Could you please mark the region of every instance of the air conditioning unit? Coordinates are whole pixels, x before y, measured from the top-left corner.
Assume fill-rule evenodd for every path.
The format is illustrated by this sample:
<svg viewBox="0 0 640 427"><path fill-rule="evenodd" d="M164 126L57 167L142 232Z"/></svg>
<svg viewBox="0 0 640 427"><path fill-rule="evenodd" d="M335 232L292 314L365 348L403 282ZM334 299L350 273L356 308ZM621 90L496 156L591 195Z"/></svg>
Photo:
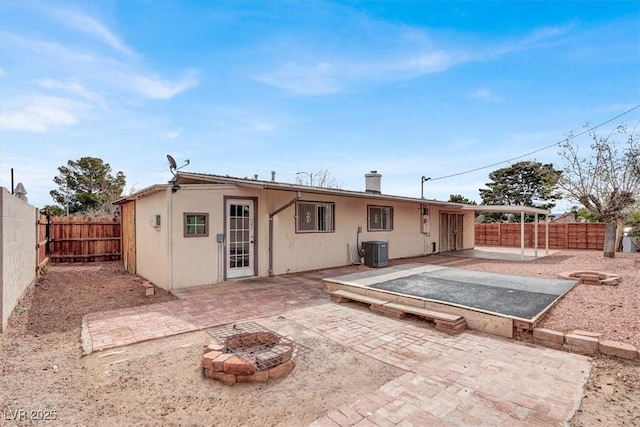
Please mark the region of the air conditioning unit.
<svg viewBox="0 0 640 427"><path fill-rule="evenodd" d="M369 267L384 267L388 265L388 242L382 241L366 241L362 243L364 254L364 264Z"/></svg>

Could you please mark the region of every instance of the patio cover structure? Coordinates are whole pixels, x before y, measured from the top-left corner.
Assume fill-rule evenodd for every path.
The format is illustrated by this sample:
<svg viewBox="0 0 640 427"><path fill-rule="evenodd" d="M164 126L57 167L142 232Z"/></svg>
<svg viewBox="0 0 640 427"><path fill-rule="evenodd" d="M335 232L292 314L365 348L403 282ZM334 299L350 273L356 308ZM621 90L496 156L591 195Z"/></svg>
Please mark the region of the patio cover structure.
<svg viewBox="0 0 640 427"><path fill-rule="evenodd" d="M537 225L539 220L538 215L545 215L545 255L548 255L549 243L549 212L543 209L525 206L507 205L481 205L475 206L469 205L462 208L464 210L473 210L477 212L490 212L520 214L520 219L521 231L520 235L521 253L521 259L525 260L524 248L524 235L524 218L525 214L534 214L535 218L534 222L536 225L534 229L534 243L535 257L538 257L539 238Z"/></svg>

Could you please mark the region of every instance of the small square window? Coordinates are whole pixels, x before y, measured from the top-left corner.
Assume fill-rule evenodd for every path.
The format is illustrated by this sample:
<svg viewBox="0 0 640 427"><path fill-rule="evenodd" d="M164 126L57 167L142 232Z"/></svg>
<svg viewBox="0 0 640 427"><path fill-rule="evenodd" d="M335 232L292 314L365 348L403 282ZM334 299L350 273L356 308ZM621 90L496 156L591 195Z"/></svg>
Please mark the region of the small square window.
<svg viewBox="0 0 640 427"><path fill-rule="evenodd" d="M209 234L209 213L184 213L184 237L207 237Z"/></svg>
<svg viewBox="0 0 640 427"><path fill-rule="evenodd" d="M334 231L334 213L335 207L334 203L306 202L297 202L297 211L296 232L330 232Z"/></svg>
<svg viewBox="0 0 640 427"><path fill-rule="evenodd" d="M388 231L393 230L393 208L388 206L368 206L368 231Z"/></svg>

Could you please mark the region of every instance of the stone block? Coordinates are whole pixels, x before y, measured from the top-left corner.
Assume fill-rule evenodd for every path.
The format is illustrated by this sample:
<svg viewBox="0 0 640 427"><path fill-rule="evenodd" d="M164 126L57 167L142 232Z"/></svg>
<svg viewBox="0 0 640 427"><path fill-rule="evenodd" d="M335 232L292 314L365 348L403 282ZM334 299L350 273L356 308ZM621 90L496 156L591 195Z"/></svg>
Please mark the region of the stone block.
<svg viewBox="0 0 640 427"><path fill-rule="evenodd" d="M201 359L201 367L207 369L214 370L213 361L222 353L218 351L211 351L204 354Z"/></svg>
<svg viewBox="0 0 640 427"><path fill-rule="evenodd" d="M228 374L221 372L213 371L205 368L205 376L212 379L219 381L226 385L234 385L237 381L236 375Z"/></svg>
<svg viewBox="0 0 640 427"><path fill-rule="evenodd" d="M558 331L553 330L544 328L534 328L533 335L534 343L550 347L559 348L564 344L565 337L563 333Z"/></svg>
<svg viewBox="0 0 640 427"><path fill-rule="evenodd" d="M145 287L145 296L151 296L155 295L155 288L153 287Z"/></svg>
<svg viewBox="0 0 640 427"><path fill-rule="evenodd" d="M601 353L621 358L633 360L638 359L639 355L638 349L634 346L630 344L608 340L604 340L599 342L599 349Z"/></svg>
<svg viewBox="0 0 640 427"><path fill-rule="evenodd" d="M214 341L215 342L212 342L206 347L205 352L214 351L218 351L223 353L227 351L227 349L225 345L219 343Z"/></svg>
<svg viewBox="0 0 640 427"><path fill-rule="evenodd" d="M407 316L407 313L403 311L387 307L383 305L377 304L371 304L369 309L380 314L391 317L396 318L403 318Z"/></svg>
<svg viewBox="0 0 640 427"><path fill-rule="evenodd" d="M219 371L219 372L223 371L223 366L226 361L233 356L232 354L222 353L217 358L213 360L213 370L215 371Z"/></svg>
<svg viewBox="0 0 640 427"><path fill-rule="evenodd" d="M600 276L597 274L593 273L593 274L584 273L580 275L580 277L583 283L593 283L597 284L600 280Z"/></svg>
<svg viewBox="0 0 640 427"><path fill-rule="evenodd" d="M226 360L223 364L223 372L228 374L239 375L251 375L256 372L255 365L250 363L250 362L239 357L234 355Z"/></svg>
<svg viewBox="0 0 640 427"><path fill-rule="evenodd" d="M598 338L603 334L588 331L580 330L571 330L568 334L584 336L587 337Z"/></svg>
<svg viewBox="0 0 640 427"><path fill-rule="evenodd" d="M467 329L467 324L464 319L454 322L443 321L438 319L435 320L436 326L436 330L450 334L457 334Z"/></svg>
<svg viewBox="0 0 640 427"><path fill-rule="evenodd" d="M565 343L563 347L567 349L581 353L590 355L595 354L599 351L599 342L598 338L587 336L572 334L566 334L565 337Z"/></svg>
<svg viewBox="0 0 640 427"><path fill-rule="evenodd" d="M269 377L269 371L257 371L251 375L237 375L235 380L239 383L244 383L257 382L264 383L268 381Z"/></svg>
<svg viewBox="0 0 640 427"><path fill-rule="evenodd" d="M289 360L289 361L268 370L269 379L277 379L282 377L288 374L292 371L295 366L294 360Z"/></svg>

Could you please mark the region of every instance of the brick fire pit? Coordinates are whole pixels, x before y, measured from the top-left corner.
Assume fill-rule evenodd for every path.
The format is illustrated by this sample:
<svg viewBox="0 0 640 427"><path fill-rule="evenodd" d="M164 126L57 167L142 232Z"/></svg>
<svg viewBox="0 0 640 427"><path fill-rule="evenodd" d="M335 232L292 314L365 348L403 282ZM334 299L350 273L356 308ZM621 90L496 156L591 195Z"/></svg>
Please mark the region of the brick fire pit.
<svg viewBox="0 0 640 427"><path fill-rule="evenodd" d="M562 279L573 280L578 279L580 284L595 285L599 285L616 286L623 281L620 275L596 271L569 271L565 272L559 273L558 277Z"/></svg>
<svg viewBox="0 0 640 427"><path fill-rule="evenodd" d="M290 340L253 322L230 325L206 331L213 337L212 341L205 349L200 364L206 377L214 379L228 385L251 382L266 382L271 379L277 379L283 377L291 372L295 366L294 356L298 354L300 349L307 349Z"/></svg>

